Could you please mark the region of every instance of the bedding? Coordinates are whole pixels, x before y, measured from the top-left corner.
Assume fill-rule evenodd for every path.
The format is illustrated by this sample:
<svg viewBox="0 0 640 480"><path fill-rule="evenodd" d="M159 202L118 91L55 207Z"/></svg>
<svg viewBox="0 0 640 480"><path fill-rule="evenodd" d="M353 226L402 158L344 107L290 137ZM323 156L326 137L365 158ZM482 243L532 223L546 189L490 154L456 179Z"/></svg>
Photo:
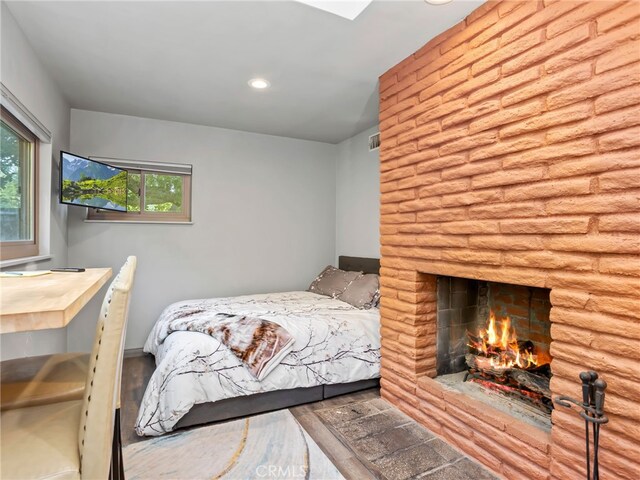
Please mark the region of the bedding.
<svg viewBox="0 0 640 480"><path fill-rule="evenodd" d="M350 283L344 292L343 292L335 298L350 304L359 309L369 309L376 305L379 298L379 276L376 274L362 274Z"/></svg>
<svg viewBox="0 0 640 480"><path fill-rule="evenodd" d="M292 349L295 340L282 326L270 321L244 315L234 315L226 313L219 313L208 304L194 308L190 304L173 306L166 308L159 320L165 326L160 333L160 338L162 342L170 334L177 331L190 331L203 333L211 336L223 344L240 360L251 374L259 380L263 380L270 372Z"/></svg>
<svg viewBox="0 0 640 480"><path fill-rule="evenodd" d="M379 309L362 310L339 300L310 292L278 293L186 301L174 304L167 309L205 309L210 312L254 317L276 323L285 329L295 340L292 349L262 381L257 380L234 354L214 337L194 331L177 331L167 334L169 317L162 315L152 330L143 350L155 355L157 367L149 382L141 404L135 428L139 435L155 436L171 431L177 422L196 404L277 390L352 382L379 377L380 361Z"/></svg>
<svg viewBox="0 0 640 480"><path fill-rule="evenodd" d="M347 271L339 269L329 265L316 277L309 287L307 291L323 295L329 296L334 298L341 294L346 290L350 283L360 276L362 272Z"/></svg>

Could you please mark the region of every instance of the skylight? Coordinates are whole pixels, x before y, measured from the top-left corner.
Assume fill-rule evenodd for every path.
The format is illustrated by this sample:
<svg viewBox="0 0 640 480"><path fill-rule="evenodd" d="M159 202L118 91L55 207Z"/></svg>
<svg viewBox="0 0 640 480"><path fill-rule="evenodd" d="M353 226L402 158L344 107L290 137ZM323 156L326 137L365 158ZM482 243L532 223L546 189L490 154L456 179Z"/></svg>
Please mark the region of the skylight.
<svg viewBox="0 0 640 480"><path fill-rule="evenodd" d="M364 11L365 8L370 4L372 0L348 0L340 1L336 0L332 1L304 0L296 0L299 2L330 13L340 16L349 20L353 20Z"/></svg>

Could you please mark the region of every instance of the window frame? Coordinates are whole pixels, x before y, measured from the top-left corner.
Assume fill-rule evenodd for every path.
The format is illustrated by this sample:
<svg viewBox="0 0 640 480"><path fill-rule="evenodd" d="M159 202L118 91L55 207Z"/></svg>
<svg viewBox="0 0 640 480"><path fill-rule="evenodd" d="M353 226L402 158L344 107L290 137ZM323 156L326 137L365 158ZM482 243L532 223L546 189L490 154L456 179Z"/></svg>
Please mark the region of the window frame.
<svg viewBox="0 0 640 480"><path fill-rule="evenodd" d="M39 193L39 164L40 142L38 136L6 109L4 105L0 105L0 116L3 122L32 145L30 159L30 182L32 186L30 202L33 207L33 223L32 240L8 241L0 241L0 261L20 259L39 255Z"/></svg>
<svg viewBox="0 0 640 480"><path fill-rule="evenodd" d="M113 165L124 169L129 173L140 174L140 211L137 212L133 211L121 212L106 210L95 208L88 208L86 219L90 221L106 221L152 223L191 223L191 180L192 174L180 173L169 173L151 168L146 168L141 165L140 168L126 167L119 166L116 161ZM145 174L169 175L182 177L182 212L149 212L144 210L145 186ZM108 159L104 160L109 163Z"/></svg>

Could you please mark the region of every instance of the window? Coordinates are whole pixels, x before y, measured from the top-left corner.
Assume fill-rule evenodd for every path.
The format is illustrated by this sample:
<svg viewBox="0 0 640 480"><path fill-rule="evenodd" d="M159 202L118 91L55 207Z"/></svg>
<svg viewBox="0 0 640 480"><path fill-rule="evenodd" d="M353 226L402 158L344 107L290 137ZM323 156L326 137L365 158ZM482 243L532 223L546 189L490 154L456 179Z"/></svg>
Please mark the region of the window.
<svg viewBox="0 0 640 480"><path fill-rule="evenodd" d="M37 207L38 203L37 175L38 140L36 136L2 106L1 110L0 135L0 238L1 244L0 259L4 260L27 257L38 255L37 229L38 225Z"/></svg>
<svg viewBox="0 0 640 480"><path fill-rule="evenodd" d="M90 158L110 164L127 170L127 212L117 212L90 208L87 218L91 220L156 222L191 222L191 165L168 164L90 157Z"/></svg>

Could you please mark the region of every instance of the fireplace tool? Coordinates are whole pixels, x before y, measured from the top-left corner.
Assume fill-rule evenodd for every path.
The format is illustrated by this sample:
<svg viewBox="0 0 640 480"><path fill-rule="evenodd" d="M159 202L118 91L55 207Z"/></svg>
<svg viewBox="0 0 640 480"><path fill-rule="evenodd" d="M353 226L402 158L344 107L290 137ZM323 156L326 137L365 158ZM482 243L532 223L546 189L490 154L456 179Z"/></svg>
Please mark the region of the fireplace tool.
<svg viewBox="0 0 640 480"><path fill-rule="evenodd" d="M557 396L554 402L564 407L571 408L572 404L578 406L581 410L579 414L585 421L586 472L587 474L587 480L599 480L598 454L599 444L600 425L608 422L608 418L604 414L604 410L605 390L607 386L605 381L598 378L598 374L594 371L589 371L585 372L581 372L579 376L582 383L582 402L567 396ZM592 430L593 442L593 453L591 456L590 447L590 443L591 439L590 430Z"/></svg>

